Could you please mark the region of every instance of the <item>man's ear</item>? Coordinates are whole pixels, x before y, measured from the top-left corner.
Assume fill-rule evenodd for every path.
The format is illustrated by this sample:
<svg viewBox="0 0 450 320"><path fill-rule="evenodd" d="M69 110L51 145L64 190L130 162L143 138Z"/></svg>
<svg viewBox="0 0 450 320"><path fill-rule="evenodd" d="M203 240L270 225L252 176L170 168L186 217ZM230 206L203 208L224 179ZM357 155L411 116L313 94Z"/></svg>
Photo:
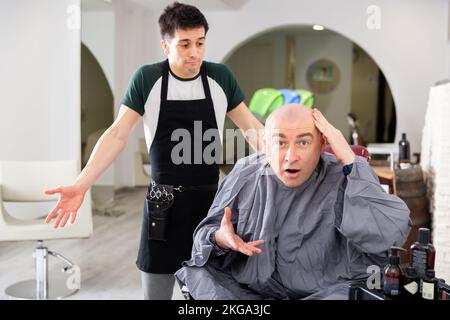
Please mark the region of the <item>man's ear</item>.
<svg viewBox="0 0 450 320"><path fill-rule="evenodd" d="M327 144L327 141L324 135L321 133L320 137L321 143L321 153L323 153Z"/></svg>
<svg viewBox="0 0 450 320"><path fill-rule="evenodd" d="M170 49L168 41L169 40L163 39L161 41L161 46L163 50L164 54L164 55L168 56L169 52L170 54Z"/></svg>

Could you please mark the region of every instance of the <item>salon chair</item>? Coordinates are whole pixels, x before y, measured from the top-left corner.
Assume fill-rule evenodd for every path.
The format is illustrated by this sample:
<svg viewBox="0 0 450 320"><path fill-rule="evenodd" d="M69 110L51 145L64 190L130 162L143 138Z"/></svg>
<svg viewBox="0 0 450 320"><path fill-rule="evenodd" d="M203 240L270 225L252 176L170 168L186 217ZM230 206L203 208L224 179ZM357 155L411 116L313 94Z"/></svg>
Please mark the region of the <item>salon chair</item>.
<svg viewBox="0 0 450 320"><path fill-rule="evenodd" d="M279 89L279 90L283 97L283 104L292 104L294 103L298 104L300 101L300 96L298 92L292 89L288 89L282 88L284 89Z"/></svg>
<svg viewBox="0 0 450 320"><path fill-rule="evenodd" d="M264 88L262 89L258 89L254 94L249 104L249 110L261 119L265 119L272 111L278 108L283 105L283 96L278 89L270 88Z"/></svg>
<svg viewBox="0 0 450 320"><path fill-rule="evenodd" d="M12 209L6 209L6 207L17 208L26 205L33 212L38 210L40 204L44 202L57 202L59 194L47 195L43 192L47 189L65 185L71 185L79 174L79 161L30 162L18 161L0 161L0 241L26 241L33 240L39 242L33 254L35 261L35 279L20 282L7 287L4 293L11 298L26 299L59 299L75 293L79 290L79 285L70 285L67 278L61 277L48 277L49 255L57 258L65 263L64 272L70 274L79 271L73 263L59 253L51 251L43 245L43 241L53 239L86 238L92 234L93 230L90 190L86 192L83 203L78 211L76 223L56 230L53 226L53 222L45 224L45 216L50 212L39 212L38 219L26 219L23 212L19 215ZM29 204L34 202L34 208Z"/></svg>
<svg viewBox="0 0 450 320"><path fill-rule="evenodd" d="M296 91L299 95L300 99L299 103L307 107L312 108L314 107L315 99L314 95L311 91L303 89L296 89Z"/></svg>

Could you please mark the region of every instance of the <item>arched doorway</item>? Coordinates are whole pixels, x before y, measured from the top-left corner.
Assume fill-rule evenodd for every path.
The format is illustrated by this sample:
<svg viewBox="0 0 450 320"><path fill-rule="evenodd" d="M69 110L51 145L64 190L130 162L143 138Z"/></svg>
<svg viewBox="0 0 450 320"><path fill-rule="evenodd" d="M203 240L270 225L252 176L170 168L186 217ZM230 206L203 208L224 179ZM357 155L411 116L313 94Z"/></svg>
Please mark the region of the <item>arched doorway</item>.
<svg viewBox="0 0 450 320"><path fill-rule="evenodd" d="M114 115L113 94L103 70L95 57L86 45L82 43L81 46L81 133L82 167L86 164L93 147L92 140L94 137L99 137L103 131L113 123Z"/></svg>
<svg viewBox="0 0 450 320"><path fill-rule="evenodd" d="M114 121L114 105L113 94L105 74L99 63L93 54L85 44L81 42L81 143L82 167L84 167L88 161L94 147L100 137L103 133ZM114 201L114 163L108 167L91 188L92 202L92 208L95 214L106 214L109 209L113 207Z"/></svg>
<svg viewBox="0 0 450 320"><path fill-rule="evenodd" d="M389 84L380 68L371 55L349 38L331 30L314 31L312 25L299 25L277 27L266 30L243 40L225 55L223 62L230 66L247 96L247 105L256 90L263 87L280 88L288 88L292 86L315 91L316 104L333 123L339 129L346 135L350 137L350 128L348 124L347 116L350 112L356 117L365 144L377 142L393 142L395 138L397 120L394 101ZM308 73L319 60L326 60L333 64L335 72L340 72L340 79L332 90L315 90L308 79ZM232 126L228 121L227 126Z"/></svg>

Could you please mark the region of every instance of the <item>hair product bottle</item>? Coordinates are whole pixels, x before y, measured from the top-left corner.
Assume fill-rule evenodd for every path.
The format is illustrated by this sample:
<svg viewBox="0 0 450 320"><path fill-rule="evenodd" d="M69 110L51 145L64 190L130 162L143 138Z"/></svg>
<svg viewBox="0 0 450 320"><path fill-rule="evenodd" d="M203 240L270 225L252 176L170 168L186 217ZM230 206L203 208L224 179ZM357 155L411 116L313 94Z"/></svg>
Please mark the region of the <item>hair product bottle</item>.
<svg viewBox="0 0 450 320"><path fill-rule="evenodd" d="M421 298L420 293L419 286L420 288L420 279L414 267L410 266L408 266L405 273L404 274L402 286L402 295L405 299L410 300L420 299Z"/></svg>
<svg viewBox="0 0 450 320"><path fill-rule="evenodd" d="M399 163L410 163L410 144L406 137L406 133L402 133L402 138L399 142Z"/></svg>
<svg viewBox="0 0 450 320"><path fill-rule="evenodd" d="M427 270L425 276L421 281L421 286L422 298L428 300L437 300L438 298L438 280L435 276L435 271L433 270Z"/></svg>
<svg viewBox="0 0 450 320"><path fill-rule="evenodd" d="M405 251L405 249L397 247L390 247L389 262L384 269L383 274L383 290L385 294L391 297L399 297L401 293L402 281L402 271L399 265L400 259L397 253L401 250Z"/></svg>
<svg viewBox="0 0 450 320"><path fill-rule="evenodd" d="M435 256L435 250L434 246L430 242L430 230L426 228L419 228L418 235L418 240L411 247L411 255L410 262L411 266L415 268L421 279L425 277L426 270L434 270Z"/></svg>

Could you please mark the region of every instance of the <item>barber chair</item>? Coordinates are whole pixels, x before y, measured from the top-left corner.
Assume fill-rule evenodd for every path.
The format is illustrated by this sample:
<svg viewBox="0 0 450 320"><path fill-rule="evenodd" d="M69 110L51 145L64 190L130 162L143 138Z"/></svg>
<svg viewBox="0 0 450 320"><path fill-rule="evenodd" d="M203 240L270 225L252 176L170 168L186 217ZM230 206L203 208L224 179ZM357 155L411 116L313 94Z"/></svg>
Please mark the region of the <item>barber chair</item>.
<svg viewBox="0 0 450 320"><path fill-rule="evenodd" d="M283 97L283 104L294 104L294 103L298 104L300 101L300 96L298 92L294 90L290 89L279 89L279 90Z"/></svg>
<svg viewBox="0 0 450 320"><path fill-rule="evenodd" d="M299 95L300 99L299 103L307 107L312 108L314 105L315 100L314 95L312 92L304 89L296 89L296 91Z"/></svg>
<svg viewBox="0 0 450 320"><path fill-rule="evenodd" d="M261 119L266 118L270 113L272 111L283 105L283 97L279 90L271 88L264 88L256 91L253 96L249 104L249 110L256 115Z"/></svg>
<svg viewBox="0 0 450 320"><path fill-rule="evenodd" d="M93 229L90 191L86 192L83 204L78 210L76 222L63 228L53 229L53 223L45 224L45 217L49 212L44 209L39 214L39 219L25 219L23 211L20 215L12 215L13 209L6 210L6 206L17 209L26 205L34 211L38 211L43 202L54 202L59 199L59 194L51 195L45 195L44 190L62 185L71 185L79 174L79 161L32 162L0 161L0 241L23 241L34 240L38 242L33 255L35 260L35 279L20 282L6 287L5 294L11 298L24 299L59 299L73 294L78 291L79 287L76 283L69 283L70 277L49 277L48 271L49 261L48 256L54 256L66 264L62 271L66 273L71 274L80 270L71 262L61 254L49 250L43 244L44 240L54 239L87 238L92 234ZM29 203L34 203L32 208Z"/></svg>

